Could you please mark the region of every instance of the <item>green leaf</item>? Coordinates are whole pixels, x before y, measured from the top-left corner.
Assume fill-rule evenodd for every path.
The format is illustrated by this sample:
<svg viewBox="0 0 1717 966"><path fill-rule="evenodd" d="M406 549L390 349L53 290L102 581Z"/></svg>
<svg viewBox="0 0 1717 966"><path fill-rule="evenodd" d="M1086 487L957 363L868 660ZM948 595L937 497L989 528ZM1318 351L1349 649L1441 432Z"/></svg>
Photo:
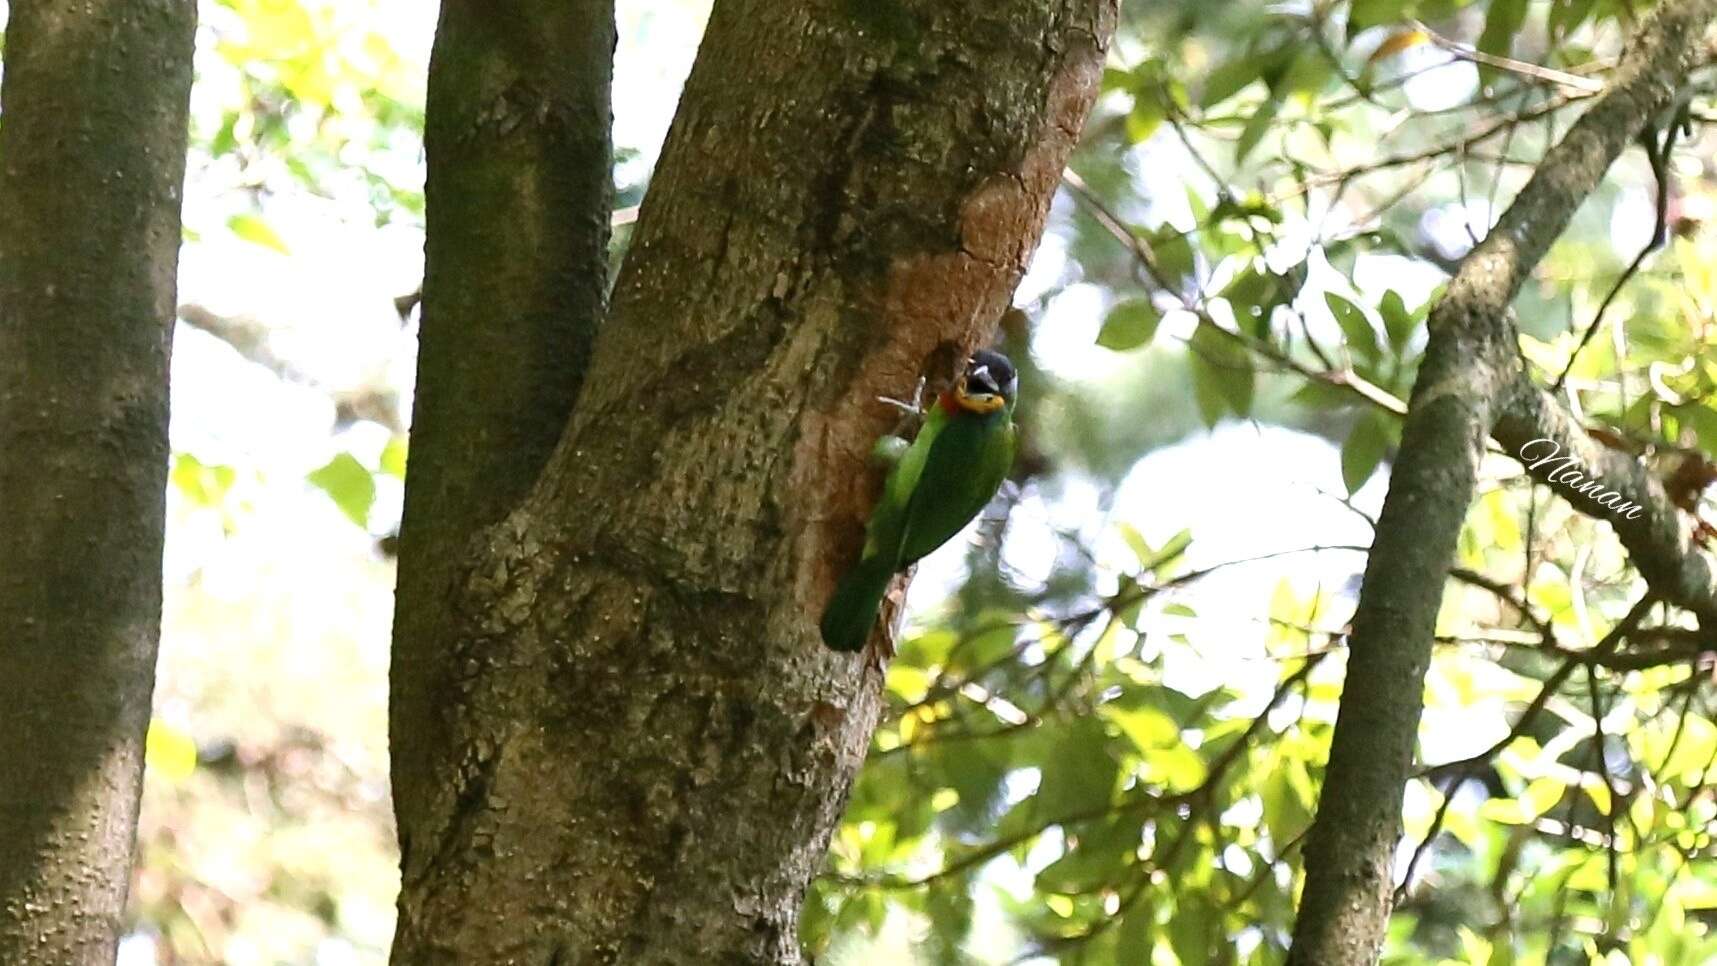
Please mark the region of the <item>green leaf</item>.
<svg viewBox="0 0 1717 966"><path fill-rule="evenodd" d="M1125 522L1117 523L1117 529L1141 566L1146 565L1150 559L1154 556L1154 552L1137 528Z"/></svg>
<svg viewBox="0 0 1717 966"><path fill-rule="evenodd" d="M974 742L963 748L957 747L961 742L946 743L938 750L932 742L933 753L926 758L930 764L939 765L947 785L958 793L959 801L946 812L946 819L957 828L976 832L988 830L993 823L994 807L1001 795L1003 783L1012 766L1007 753L1007 746L999 742Z"/></svg>
<svg viewBox="0 0 1717 966"><path fill-rule="evenodd" d="M1212 424L1229 411L1242 418L1249 417L1254 396L1256 375L1253 359L1210 325L1202 323L1189 341L1189 355L1194 382L1195 398L1208 423Z"/></svg>
<svg viewBox="0 0 1717 966"><path fill-rule="evenodd" d="M1188 235L1167 224L1145 237L1155 259L1158 270L1170 284L1178 284L1194 271L1195 259Z"/></svg>
<svg viewBox="0 0 1717 966"><path fill-rule="evenodd" d="M1116 931L1118 956L1115 961L1119 963L1150 963L1153 949L1157 947L1157 925L1155 921L1155 910L1150 901L1151 896L1148 890L1125 911L1125 915Z"/></svg>
<svg viewBox="0 0 1717 966"><path fill-rule="evenodd" d="M1220 64L1206 75L1197 103L1202 108L1212 107L1232 97L1260 78L1273 59L1280 59L1282 51L1278 50L1264 55L1240 55Z"/></svg>
<svg viewBox="0 0 1717 966"><path fill-rule="evenodd" d="M1198 787L1205 781L1208 771L1204 761L1196 751L1183 744L1175 744L1170 746L1153 749L1143 754L1144 774L1147 781L1176 793L1189 791Z"/></svg>
<svg viewBox="0 0 1717 966"><path fill-rule="evenodd" d="M1179 961L1184 966L1204 966L1211 961L1211 955L1228 941L1221 931L1221 914L1202 893L1188 892L1177 896L1176 908L1168 923L1170 942Z"/></svg>
<svg viewBox="0 0 1717 966"><path fill-rule="evenodd" d="M1280 274L1269 271L1255 262L1238 272L1221 293L1221 297L1228 301L1233 312L1237 328L1242 332L1254 338L1265 339L1269 337L1273 318L1277 307L1290 304L1300 291L1305 279L1303 272L1293 270Z"/></svg>
<svg viewBox="0 0 1717 966"><path fill-rule="evenodd" d="M1701 448L1708 453L1717 453L1717 411L1706 405L1690 405L1676 409L1676 414L1695 435Z"/></svg>
<svg viewBox="0 0 1717 966"><path fill-rule="evenodd" d="M1376 332L1363 310L1342 296L1332 292L1325 292L1325 301L1344 335L1346 343L1350 351L1372 362L1378 361L1381 355Z"/></svg>
<svg viewBox="0 0 1717 966"><path fill-rule="evenodd" d="M185 497L197 504L206 507L219 507L236 479L236 471L230 466L212 466L204 464L191 454L182 452L176 456L170 475L171 481Z"/></svg>
<svg viewBox="0 0 1717 966"><path fill-rule="evenodd" d="M221 126L210 140L207 149L212 156L221 157L235 150L238 146L238 141L236 135L236 126L241 114L235 111L225 115Z"/></svg>
<svg viewBox="0 0 1717 966"><path fill-rule="evenodd" d="M274 250L282 254L290 255L290 250L281 237L258 215L251 213L240 213L229 217L227 224L229 229L239 238Z"/></svg>
<svg viewBox="0 0 1717 966"><path fill-rule="evenodd" d="M1411 0L1353 0L1349 12L1347 27L1347 34L1350 39L1364 29L1374 26L1398 23L1408 18L1412 12L1415 5Z"/></svg>
<svg viewBox="0 0 1717 966"><path fill-rule="evenodd" d="M1528 0L1492 0L1486 16L1485 26L1477 43L1478 49L1487 53L1503 56L1511 54L1514 39L1524 25L1528 9ZM1481 67L1481 76L1495 75L1496 68Z"/></svg>
<svg viewBox="0 0 1717 966"><path fill-rule="evenodd" d="M1166 541L1162 548L1154 553L1152 558L1141 562L1150 566L1154 574L1160 578L1168 576L1170 571L1174 570L1186 550L1192 542L1193 536L1190 529L1182 529Z"/></svg>
<svg viewBox="0 0 1717 966"><path fill-rule="evenodd" d="M985 668L1007 655L1015 646L1017 614L986 611L974 616L964 630L966 634L949 657L950 669L956 670Z"/></svg>
<svg viewBox="0 0 1717 966"><path fill-rule="evenodd" d="M1125 709L1110 704L1102 707L1103 715L1118 726L1124 735L1130 739L1141 753L1178 745L1180 741L1180 729L1176 722L1161 710L1149 706Z"/></svg>
<svg viewBox="0 0 1717 966"><path fill-rule="evenodd" d="M1112 351L1125 351L1140 347L1150 342L1161 320L1161 314L1148 299L1131 299L1120 303L1110 311L1097 338L1097 344Z"/></svg>
<svg viewBox="0 0 1717 966"><path fill-rule="evenodd" d="M1305 769L1302 761L1285 761L1282 766L1268 771L1260 789L1264 820L1274 848L1279 853L1286 845L1304 832L1312 820L1311 804L1301 798L1295 783L1287 772L1289 768Z"/></svg>
<svg viewBox="0 0 1717 966"><path fill-rule="evenodd" d="M1306 381L1288 397L1295 403L1312 409L1325 410L1346 408L1353 403L1355 398L1348 389L1320 380Z"/></svg>
<svg viewBox="0 0 1717 966"><path fill-rule="evenodd" d="M1399 354L1410 342L1420 320L1415 314L1408 311L1400 294L1394 290L1390 290L1385 293L1380 302L1379 308L1391 346Z"/></svg>
<svg viewBox="0 0 1717 966"><path fill-rule="evenodd" d="M403 480L406 472L408 447L406 437L402 435L393 438L384 449L380 458L380 471Z"/></svg>
<svg viewBox="0 0 1717 966"><path fill-rule="evenodd" d="M1092 891L1105 885L1122 880L1142 838L1141 821L1136 817L1123 816L1106 822L1075 825L1072 833L1079 841L1059 859L1041 871L1036 878L1036 887L1044 891L1067 894L1078 894Z"/></svg>
<svg viewBox="0 0 1717 966"><path fill-rule="evenodd" d="M1380 417L1373 413L1366 413L1355 424L1341 449L1341 467L1343 479L1350 495L1356 493L1370 478L1386 454L1390 438L1380 423Z"/></svg>
<svg viewBox="0 0 1717 966"><path fill-rule="evenodd" d="M1110 801L1118 778L1119 766L1108 750L1108 737L1102 724L1094 718L1074 718L1058 729L1046 729L1040 733L1044 760L1039 788L1035 796L1035 815L1038 821L1052 821L1098 809Z"/></svg>
<svg viewBox="0 0 1717 966"><path fill-rule="evenodd" d="M1280 81L1272 84L1271 98L1275 98L1297 94L1315 95L1323 89L1333 74L1334 68L1330 61L1316 45L1308 43L1304 45L1284 73Z"/></svg>
<svg viewBox="0 0 1717 966"><path fill-rule="evenodd" d="M1112 67L1104 67L1100 83L1100 92L1104 94L1119 90L1131 91L1137 84L1133 72Z"/></svg>
<svg viewBox="0 0 1717 966"><path fill-rule="evenodd" d="M325 492L341 511L360 527L367 527L369 511L376 495L375 483L371 472L349 453L342 453L334 458L326 465L308 474L307 480Z"/></svg>
<svg viewBox="0 0 1717 966"><path fill-rule="evenodd" d="M1243 128L1235 149L1235 165L1241 165L1272 127L1282 104L1273 90L1258 106Z"/></svg>
<svg viewBox="0 0 1717 966"><path fill-rule="evenodd" d="M1165 118L1165 113L1161 104L1155 97L1141 96L1135 100L1134 106L1126 118L1125 127L1129 142L1135 144L1141 143L1149 139L1161 125Z"/></svg>

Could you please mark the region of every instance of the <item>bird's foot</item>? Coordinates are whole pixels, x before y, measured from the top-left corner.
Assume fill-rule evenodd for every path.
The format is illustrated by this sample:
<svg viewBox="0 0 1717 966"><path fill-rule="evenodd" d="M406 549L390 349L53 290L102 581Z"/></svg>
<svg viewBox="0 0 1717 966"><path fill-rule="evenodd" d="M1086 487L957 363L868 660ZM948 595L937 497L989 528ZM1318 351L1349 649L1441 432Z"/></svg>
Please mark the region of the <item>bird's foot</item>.
<svg viewBox="0 0 1717 966"><path fill-rule="evenodd" d="M925 377L920 376L916 386L911 401L898 400L891 397L881 396L875 397L881 402L893 407L910 416L919 416L923 415L922 398L926 382Z"/></svg>

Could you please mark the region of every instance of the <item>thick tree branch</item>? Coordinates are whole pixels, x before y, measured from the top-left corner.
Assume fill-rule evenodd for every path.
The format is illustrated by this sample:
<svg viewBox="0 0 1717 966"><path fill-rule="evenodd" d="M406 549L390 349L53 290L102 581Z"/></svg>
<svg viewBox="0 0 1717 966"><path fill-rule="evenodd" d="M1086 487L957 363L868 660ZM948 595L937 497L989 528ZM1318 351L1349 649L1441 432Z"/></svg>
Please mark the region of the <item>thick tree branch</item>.
<svg viewBox="0 0 1717 966"><path fill-rule="evenodd" d="M1669 0L1640 25L1607 90L1547 156L1496 226L1463 261L1429 320L1430 338L1409 404L1400 456L1393 471L1353 625L1348 672L1317 817L1306 846L1306 877L1290 960L1296 966L1368 966L1379 957L1390 907L1392 858L1400 835L1402 789L1410 773L1435 620L1459 530L1472 497L1487 438L1524 374L1507 308L1525 279L1642 124L1669 104L1701 50L1700 40L1717 7L1713 0Z"/></svg>
<svg viewBox="0 0 1717 966"><path fill-rule="evenodd" d="M580 389L592 342L606 305L612 162L610 93L615 32L613 0L448 0L442 4L429 71L425 140L428 164L426 258L408 482L402 523L390 700L390 751L405 877L420 875L426 857L416 847L434 779L431 765L451 739L446 714L459 672L453 664L451 595L459 565L481 528L495 524L523 498L559 440Z"/></svg>

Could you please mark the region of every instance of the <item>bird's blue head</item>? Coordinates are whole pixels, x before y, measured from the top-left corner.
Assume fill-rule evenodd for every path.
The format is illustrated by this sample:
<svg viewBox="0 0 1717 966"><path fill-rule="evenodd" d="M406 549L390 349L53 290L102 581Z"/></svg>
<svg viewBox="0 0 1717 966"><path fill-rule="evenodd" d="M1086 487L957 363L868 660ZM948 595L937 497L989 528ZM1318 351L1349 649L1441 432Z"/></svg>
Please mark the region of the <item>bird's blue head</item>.
<svg viewBox="0 0 1717 966"><path fill-rule="evenodd" d="M962 409L981 414L992 413L1012 405L1016 397L1018 381L1016 370L1007 357L993 350L981 349L974 352L968 361L964 372L954 387L955 400Z"/></svg>

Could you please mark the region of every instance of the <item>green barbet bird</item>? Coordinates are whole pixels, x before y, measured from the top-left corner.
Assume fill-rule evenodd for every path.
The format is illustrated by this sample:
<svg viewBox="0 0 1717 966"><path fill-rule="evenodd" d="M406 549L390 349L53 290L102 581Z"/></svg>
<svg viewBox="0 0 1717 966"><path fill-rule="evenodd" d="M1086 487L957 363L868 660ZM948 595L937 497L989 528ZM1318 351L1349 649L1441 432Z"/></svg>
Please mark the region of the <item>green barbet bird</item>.
<svg viewBox="0 0 1717 966"><path fill-rule="evenodd" d="M876 451L894 464L867 525L865 546L859 562L839 583L822 616L820 627L824 642L836 651L858 651L866 641L891 578L953 537L989 503L1009 471L1015 452L1015 430L1012 419L1017 391L1017 375L1011 362L998 352L980 349L971 356L961 377L930 408L920 432L910 446L886 436Z"/></svg>

